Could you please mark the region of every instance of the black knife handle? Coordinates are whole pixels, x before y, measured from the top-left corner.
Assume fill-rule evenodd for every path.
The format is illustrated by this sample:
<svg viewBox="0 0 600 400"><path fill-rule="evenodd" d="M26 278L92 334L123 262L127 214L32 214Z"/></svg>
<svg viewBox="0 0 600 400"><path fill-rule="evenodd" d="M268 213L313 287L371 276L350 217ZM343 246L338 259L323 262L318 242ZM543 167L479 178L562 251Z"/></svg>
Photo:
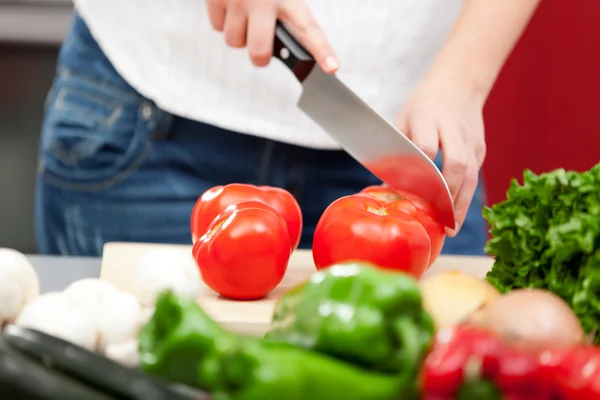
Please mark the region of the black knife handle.
<svg viewBox="0 0 600 400"><path fill-rule="evenodd" d="M273 56L283 62L294 74L299 81L302 82L310 72L315 65L315 60L311 55L293 36L284 26L283 24L278 21L276 25L275 36L273 51Z"/></svg>

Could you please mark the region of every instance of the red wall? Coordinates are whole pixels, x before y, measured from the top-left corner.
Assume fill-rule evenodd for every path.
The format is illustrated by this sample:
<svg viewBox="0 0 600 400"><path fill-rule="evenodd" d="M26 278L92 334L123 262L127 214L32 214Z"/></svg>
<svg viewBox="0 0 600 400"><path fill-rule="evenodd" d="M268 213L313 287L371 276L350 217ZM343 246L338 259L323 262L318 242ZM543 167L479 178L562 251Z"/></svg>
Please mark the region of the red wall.
<svg viewBox="0 0 600 400"><path fill-rule="evenodd" d="M505 193L513 176L521 179L524 168L528 168L538 173L558 168L581 170L588 169L600 160L600 0L542 0L540 7L501 73L484 110L488 153L484 169L488 193L488 203L492 204L505 198Z"/></svg>

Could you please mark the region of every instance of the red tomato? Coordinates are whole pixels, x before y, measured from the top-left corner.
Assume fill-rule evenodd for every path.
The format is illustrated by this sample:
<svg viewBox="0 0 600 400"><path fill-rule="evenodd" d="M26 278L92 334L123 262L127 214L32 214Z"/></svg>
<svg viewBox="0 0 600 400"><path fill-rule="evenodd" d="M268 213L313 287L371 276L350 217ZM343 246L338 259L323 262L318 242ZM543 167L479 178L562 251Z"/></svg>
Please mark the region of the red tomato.
<svg viewBox="0 0 600 400"><path fill-rule="evenodd" d="M441 253L445 239L445 229L443 225L438 223L423 211L419 209L409 201L405 200L397 200L386 205L386 207L392 208L396 210L403 211L411 215L417 219L425 229L429 236L431 244L431 252L428 266L431 266Z"/></svg>
<svg viewBox="0 0 600 400"><path fill-rule="evenodd" d="M403 200L404 198L399 192L389 187L382 185L372 185L374 186L369 186L363 189L359 194L364 194L372 197L377 199L386 204L398 200Z"/></svg>
<svg viewBox="0 0 600 400"><path fill-rule="evenodd" d="M285 221L272 207L256 201L249 201L230 205L213 221L206 233L197 240L193 248L193 255L197 263L203 280L207 286L223 296L238 300L251 300L261 298L270 293L281 281L285 274L291 253L290 236Z"/></svg>
<svg viewBox="0 0 600 400"><path fill-rule="evenodd" d="M197 201L193 209L191 217L191 230L193 243L205 233L215 218L228 206L244 201L257 201L270 206L282 216L288 228L292 246L292 251L296 249L300 240L302 228L302 213L299 205L293 196L286 190L267 186L257 186L245 184L231 184L223 186L217 186L206 191Z"/></svg>
<svg viewBox="0 0 600 400"><path fill-rule="evenodd" d="M426 230L429 236L431 244L431 253L429 263L429 267L435 261L442 251L445 239L445 229L443 225L437 222L426 213L423 209L416 206L411 202L407 200L398 192L388 187L382 186L369 186L361 191L360 193L368 195L381 201L389 207L406 212L416 218L423 226Z"/></svg>
<svg viewBox="0 0 600 400"><path fill-rule="evenodd" d="M439 220L436 215L437 211L437 207L435 203L442 200L441 196L445 196L446 189L441 187L435 180L431 180L431 163L418 155L390 155L379 159L366 165L368 169L378 176L383 176L392 177L395 181L389 182L392 187L401 188L411 188L412 190L406 192L398 191L403 197L422 209L435 220ZM407 165L411 165L408 169L403 167Z"/></svg>
<svg viewBox="0 0 600 400"><path fill-rule="evenodd" d="M368 196L359 194L340 198L332 203L322 215L316 227L313 240L313 258L317 268L322 269L338 263L349 261L367 261L383 268L407 272L419 278L428 266L431 249L430 241L427 232L417 219L405 211L385 206L383 202Z"/></svg>

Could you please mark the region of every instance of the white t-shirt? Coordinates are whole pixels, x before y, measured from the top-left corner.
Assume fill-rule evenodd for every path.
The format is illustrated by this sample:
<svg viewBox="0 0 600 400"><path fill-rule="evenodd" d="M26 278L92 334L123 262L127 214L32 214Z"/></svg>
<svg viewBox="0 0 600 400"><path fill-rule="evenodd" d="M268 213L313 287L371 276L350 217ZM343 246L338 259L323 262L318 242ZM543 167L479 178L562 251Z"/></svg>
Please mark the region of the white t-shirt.
<svg viewBox="0 0 600 400"><path fill-rule="evenodd" d="M301 86L289 70L274 58L266 69L252 66L246 50L228 48L221 33L214 31L209 20L204 0L74 0L76 8L89 27L92 34L116 69L128 83L167 112L239 132L308 147L330 149L340 147L328 135L296 107L301 92ZM340 63L339 78L387 119L392 121L412 89L416 86L448 35L462 4L462 0L306 0L338 56Z"/></svg>

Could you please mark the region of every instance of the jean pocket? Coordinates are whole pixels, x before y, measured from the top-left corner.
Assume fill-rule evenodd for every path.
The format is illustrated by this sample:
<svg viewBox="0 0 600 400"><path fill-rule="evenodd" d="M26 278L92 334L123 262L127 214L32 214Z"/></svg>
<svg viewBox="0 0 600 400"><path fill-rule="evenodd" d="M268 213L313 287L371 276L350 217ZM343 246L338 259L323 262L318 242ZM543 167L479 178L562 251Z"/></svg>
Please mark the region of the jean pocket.
<svg viewBox="0 0 600 400"><path fill-rule="evenodd" d="M100 190L116 184L128 176L140 166L150 145L151 122L140 114L142 99L128 93L123 93L100 82L87 81L78 77L58 78L50 94L42 134L40 162L44 176L51 184L74 190Z"/></svg>

